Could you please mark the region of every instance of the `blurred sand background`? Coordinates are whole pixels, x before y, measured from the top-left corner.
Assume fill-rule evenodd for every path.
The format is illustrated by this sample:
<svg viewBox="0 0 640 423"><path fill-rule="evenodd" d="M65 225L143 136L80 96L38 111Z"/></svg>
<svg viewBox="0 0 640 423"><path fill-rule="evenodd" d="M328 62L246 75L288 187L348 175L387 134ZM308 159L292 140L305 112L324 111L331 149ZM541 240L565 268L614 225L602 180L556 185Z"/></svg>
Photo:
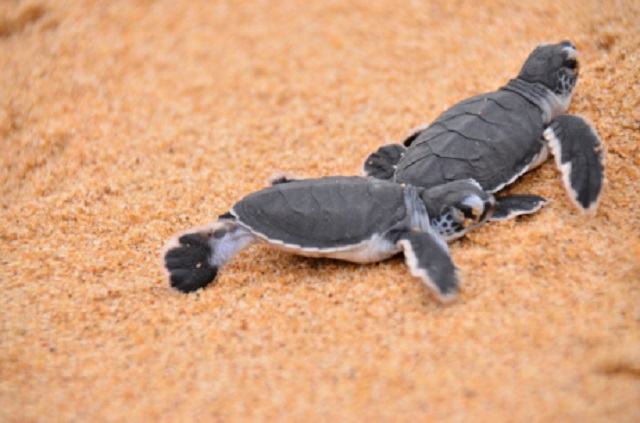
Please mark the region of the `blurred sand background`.
<svg viewBox="0 0 640 423"><path fill-rule="evenodd" d="M196 421L399 422L417 421L640 422L640 2L636 1L297 1L91 1L1 0L0 15L0 422ZM443 307L409 273L402 258L367 266L294 257L258 246L244 251L224 269L216 285L194 295L179 295L166 288L158 263L160 247L176 231L212 221L243 195L263 187L271 173L281 169L307 176L358 173L364 157L381 144L397 141L412 127L431 120L450 105L469 96L496 89L514 76L536 44L573 39L581 54L581 77L570 111L593 120L607 148L607 182L597 217L584 217L570 204L552 160L511 187L507 192L540 194L554 201L535 216L486 226L450 247L465 284L459 302Z"/></svg>

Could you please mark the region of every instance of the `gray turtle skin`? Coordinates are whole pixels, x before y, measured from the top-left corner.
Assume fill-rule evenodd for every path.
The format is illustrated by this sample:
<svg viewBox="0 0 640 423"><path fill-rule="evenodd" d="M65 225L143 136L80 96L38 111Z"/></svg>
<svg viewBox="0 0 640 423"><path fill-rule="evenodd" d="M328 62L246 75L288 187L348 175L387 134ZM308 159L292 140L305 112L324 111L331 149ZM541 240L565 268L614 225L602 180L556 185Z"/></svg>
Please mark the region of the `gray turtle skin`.
<svg viewBox="0 0 640 423"><path fill-rule="evenodd" d="M441 301L453 298L457 292L459 280L446 243L460 237L489 219L495 206L493 195L484 192L476 182L471 180L457 181L430 189L419 188L364 177L327 177L319 179L286 180L244 197L216 222L206 226L194 228L176 235L163 248L163 265L172 287L184 293L195 291L213 282L220 268L241 250L256 242L265 244L273 248L308 257L324 257L360 263L378 262L403 252L411 273L432 289Z"/></svg>
<svg viewBox="0 0 640 423"><path fill-rule="evenodd" d="M592 126L583 118L566 114L578 76L578 54L574 45L567 40L557 44L543 44L536 48L527 59L518 76L497 91L475 96L458 103L447 110L428 126L414 129L401 143L383 146L366 159L363 169L365 175L427 188L462 179L474 178L487 192L494 193L544 162L551 151L562 174L564 183L571 198L579 208L588 211L595 211L603 182L603 162L601 142ZM502 211L494 215L495 221L521 214L533 213L547 202L541 196L525 196L516 201L506 200ZM502 199L498 198L498 209Z"/></svg>

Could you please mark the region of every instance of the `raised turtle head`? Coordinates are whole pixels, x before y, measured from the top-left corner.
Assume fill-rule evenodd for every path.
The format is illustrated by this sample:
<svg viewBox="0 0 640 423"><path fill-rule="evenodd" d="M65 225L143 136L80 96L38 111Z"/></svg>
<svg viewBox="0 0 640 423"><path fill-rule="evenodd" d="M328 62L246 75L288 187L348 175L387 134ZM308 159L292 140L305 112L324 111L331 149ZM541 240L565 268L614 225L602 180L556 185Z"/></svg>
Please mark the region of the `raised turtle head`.
<svg viewBox="0 0 640 423"><path fill-rule="evenodd" d="M461 180L434 187L422 192L422 197L427 207L432 229L448 241L464 236L469 230L490 219L496 204L494 196L482 190L478 183L473 180Z"/></svg>
<svg viewBox="0 0 640 423"><path fill-rule="evenodd" d="M579 70L578 53L574 44L569 41L563 41L557 44L541 44L531 53L525 62L518 76L519 79L532 83L541 83L551 90L559 97L568 103L570 99L578 78Z"/></svg>

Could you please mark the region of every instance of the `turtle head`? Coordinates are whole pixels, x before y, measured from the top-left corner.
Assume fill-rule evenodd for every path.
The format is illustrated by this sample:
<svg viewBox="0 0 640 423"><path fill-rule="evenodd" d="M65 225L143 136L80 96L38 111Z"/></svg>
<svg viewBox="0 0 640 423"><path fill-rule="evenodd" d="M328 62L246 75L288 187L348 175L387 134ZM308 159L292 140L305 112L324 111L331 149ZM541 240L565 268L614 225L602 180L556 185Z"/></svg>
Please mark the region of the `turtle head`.
<svg viewBox="0 0 640 423"><path fill-rule="evenodd" d="M577 82L579 71L578 53L574 44L570 41L563 41L557 44L541 44L531 53L525 62L518 76L519 79L532 83L541 83L551 90L563 100L570 100L573 91Z"/></svg>
<svg viewBox="0 0 640 423"><path fill-rule="evenodd" d="M424 191L422 196L427 207L430 219L431 228L447 241L453 240L464 236L467 232L488 220L491 216L496 205L495 198L490 194L484 191L475 180L461 180L434 187Z"/></svg>

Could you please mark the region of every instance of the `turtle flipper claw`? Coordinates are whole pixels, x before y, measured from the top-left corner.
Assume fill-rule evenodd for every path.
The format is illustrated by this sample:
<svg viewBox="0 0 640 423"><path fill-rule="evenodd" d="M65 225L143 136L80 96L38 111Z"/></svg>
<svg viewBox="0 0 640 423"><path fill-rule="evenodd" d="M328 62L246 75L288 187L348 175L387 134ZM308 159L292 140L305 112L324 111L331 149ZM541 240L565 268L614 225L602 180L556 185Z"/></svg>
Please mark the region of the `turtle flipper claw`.
<svg viewBox="0 0 640 423"><path fill-rule="evenodd" d="M363 175L383 180L393 180L395 173L397 164L403 156L407 148L399 144L390 144L381 147L373 153L365 160L363 168Z"/></svg>
<svg viewBox="0 0 640 423"><path fill-rule="evenodd" d="M561 115L552 120L544 132L544 138L548 143L549 147L555 158L556 164L561 172L565 186L573 202L585 212L595 212L604 180L603 151L602 144L594 128L582 117L571 115Z"/></svg>
<svg viewBox="0 0 640 423"><path fill-rule="evenodd" d="M490 221L501 221L513 218L520 215L535 213L549 202L544 198L536 195L510 195L496 198L496 206L490 219Z"/></svg>

